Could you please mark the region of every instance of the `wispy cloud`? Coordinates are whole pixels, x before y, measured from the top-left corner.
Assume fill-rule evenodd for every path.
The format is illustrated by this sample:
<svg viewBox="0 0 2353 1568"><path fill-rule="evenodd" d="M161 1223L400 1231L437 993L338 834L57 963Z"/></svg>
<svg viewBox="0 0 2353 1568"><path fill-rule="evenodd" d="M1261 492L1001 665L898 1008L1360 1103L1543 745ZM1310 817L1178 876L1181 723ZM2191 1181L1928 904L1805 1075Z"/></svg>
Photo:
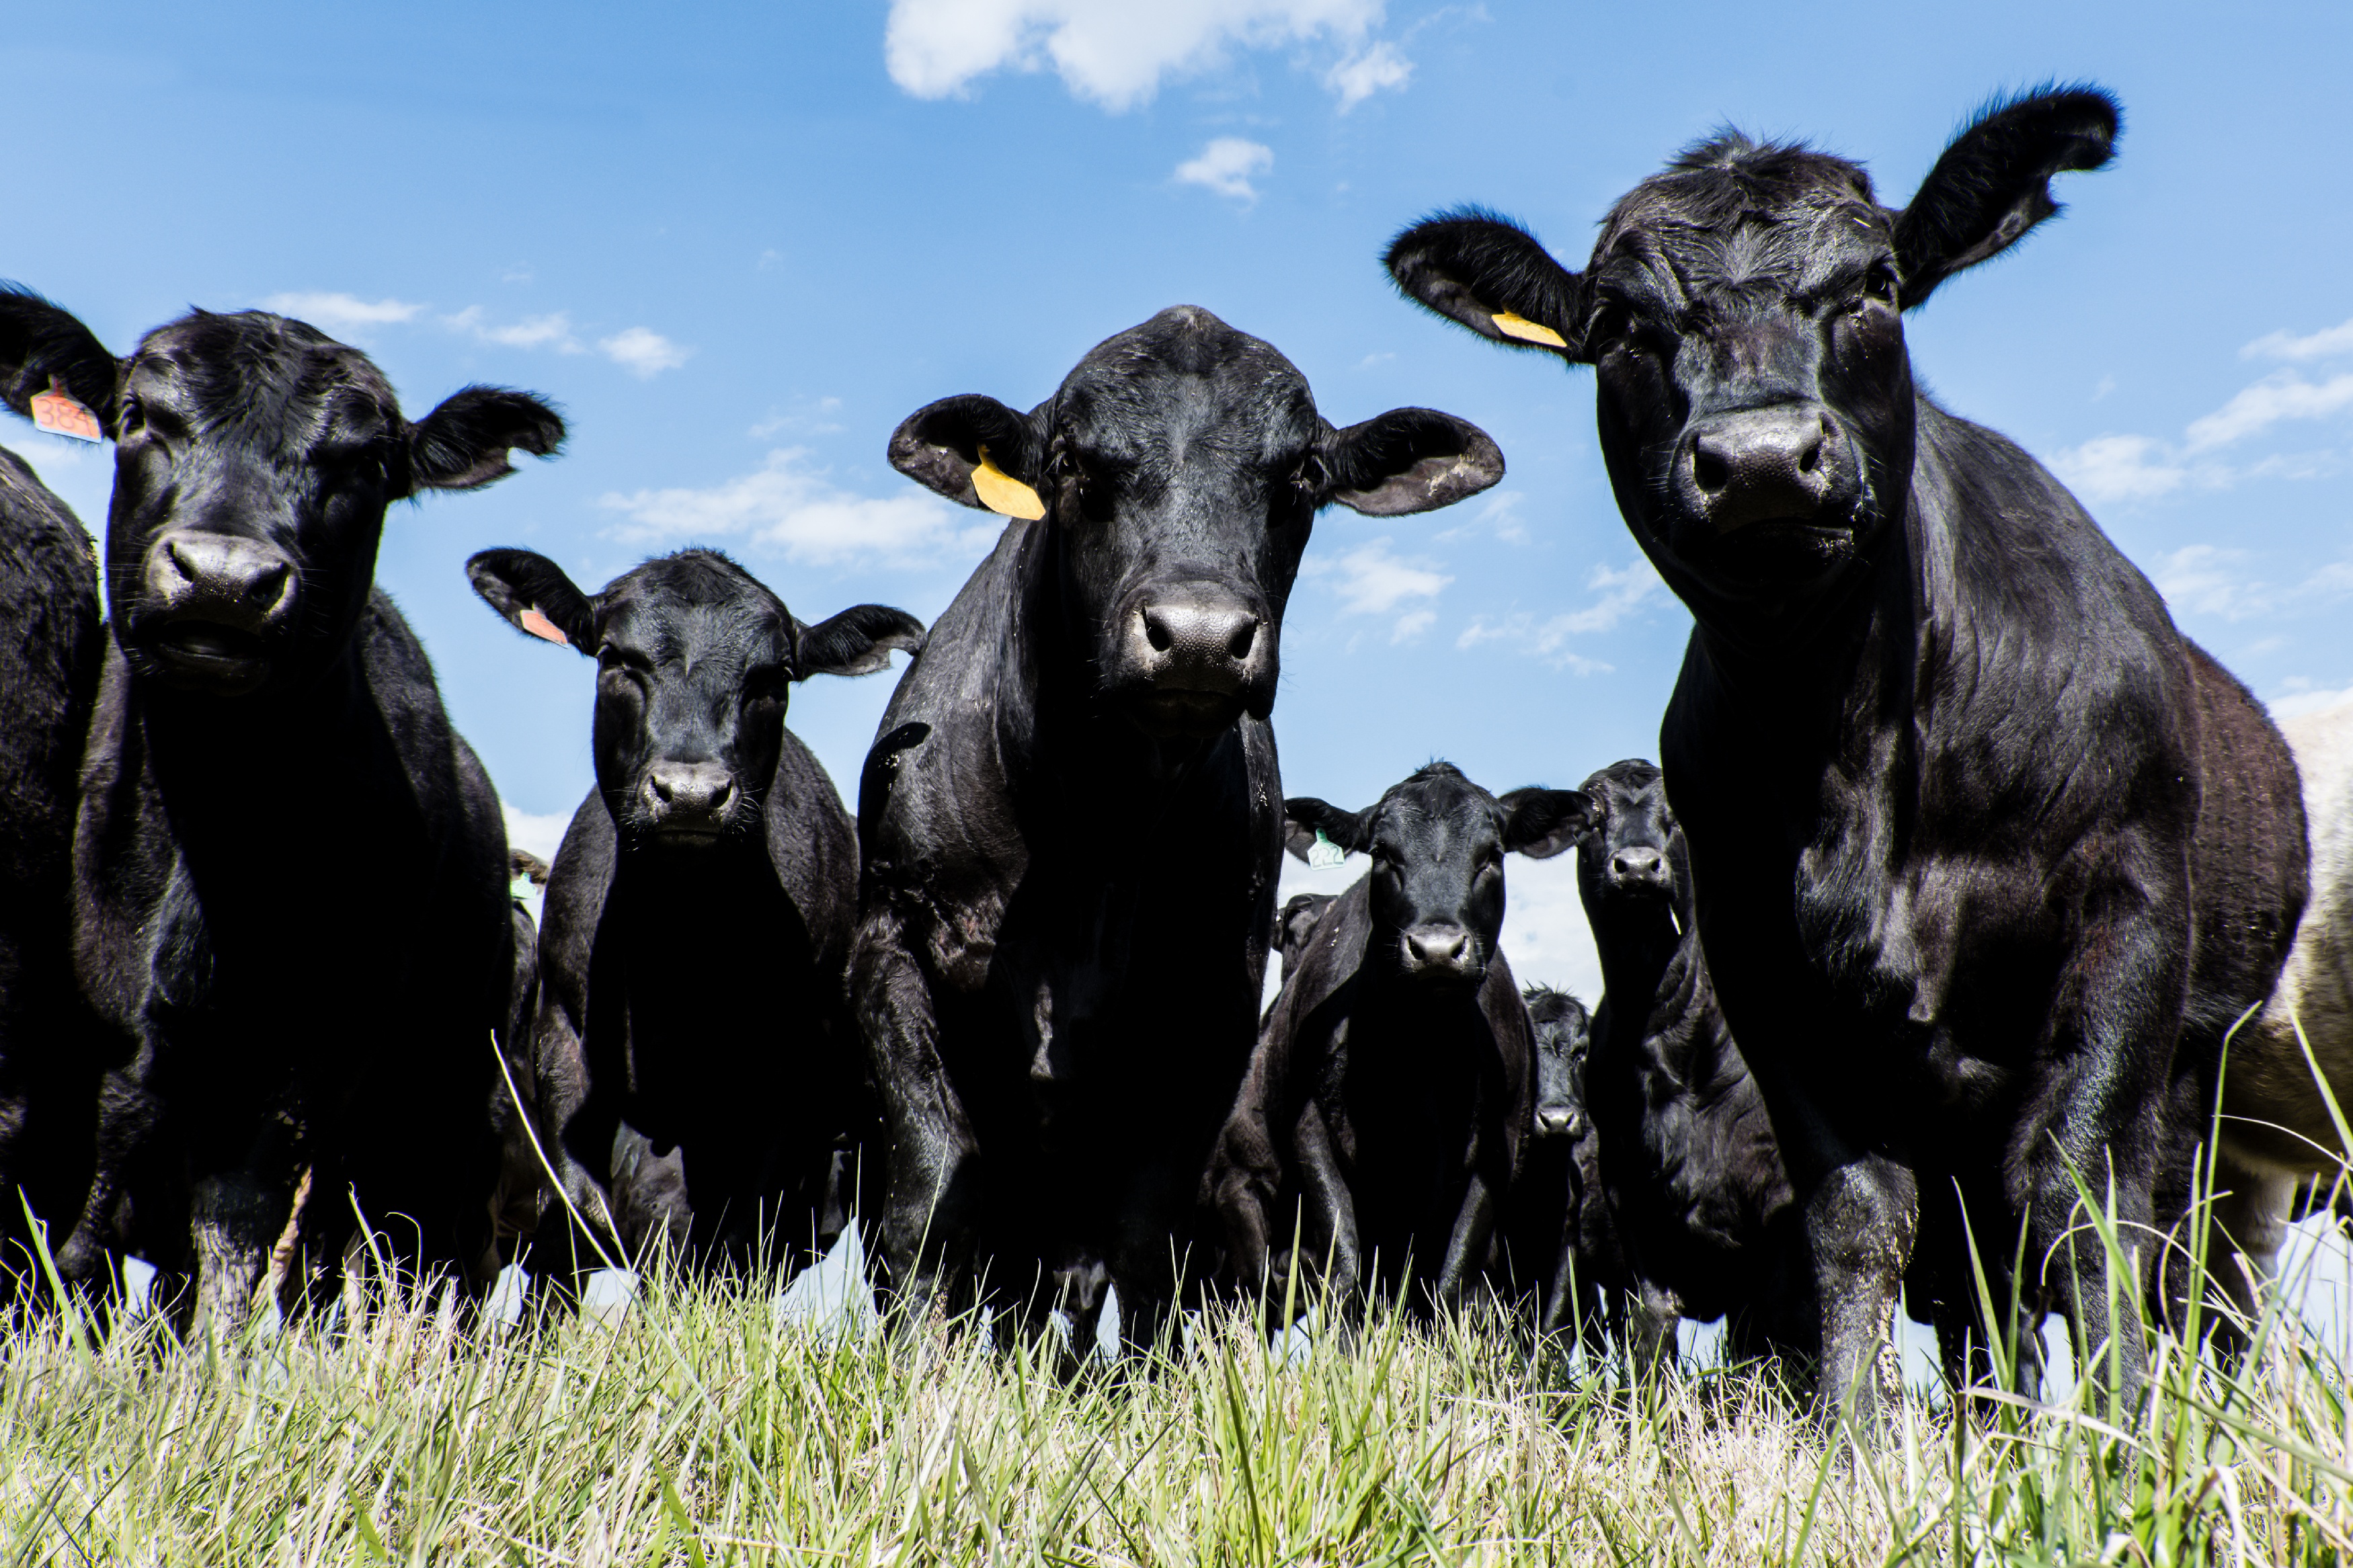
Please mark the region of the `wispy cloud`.
<svg viewBox="0 0 2353 1568"><path fill-rule="evenodd" d="M2353 371L2340 374L2322 383L2312 383L2288 371L2245 388L2219 409L2192 422L2187 428L2185 449L2195 453L2234 443L2284 420L2319 418L2353 405Z"/></svg>
<svg viewBox="0 0 2353 1568"><path fill-rule="evenodd" d="M1493 619L1477 616L1457 638L1457 647L1467 651L1488 643L1501 644L1581 675L1610 672L1615 666L1575 651L1568 646L1570 638L1608 633L1650 603L1666 597L1665 586L1647 560L1638 558L1624 568L1597 565L1588 578L1588 587L1599 595L1586 607L1541 618L1524 611Z"/></svg>
<svg viewBox="0 0 2353 1568"><path fill-rule="evenodd" d="M741 539L795 563L826 566L873 563L913 568L976 560L997 538L1001 523L975 521L973 513L914 489L889 497L862 496L836 485L805 448L773 450L760 468L709 487L661 489L605 494L597 504L620 517L606 536L633 545L656 545L695 540Z"/></svg>
<svg viewBox="0 0 2353 1568"><path fill-rule="evenodd" d="M892 81L915 98L934 99L967 94L976 79L1001 69L1056 71L1074 96L1116 113L1149 101L1165 79L1201 74L1227 63L1233 50L1317 44L1341 52L1326 80L1345 109L1374 91L1403 85L1412 68L1394 46L1369 40L1384 12L1383 0L893 0L885 30L885 62Z"/></svg>
<svg viewBox="0 0 2353 1568"><path fill-rule="evenodd" d="M2353 319L2343 323L2299 337L2282 329L2244 344L2241 352L2242 358L2267 358L2296 362L2353 355Z"/></svg>
<svg viewBox="0 0 2353 1568"><path fill-rule="evenodd" d="M301 291L272 294L262 301L266 310L302 321L329 332L350 336L361 335L371 328L407 322L427 308L423 304L387 298L371 302L347 292Z"/></svg>
<svg viewBox="0 0 2353 1568"><path fill-rule="evenodd" d="M1176 166L1173 177L1177 183L1201 185L1222 196L1250 204L1257 201L1260 193L1251 181L1271 172L1275 156L1269 146L1238 137L1222 137L1210 141L1198 156Z"/></svg>
<svg viewBox="0 0 2353 1568"><path fill-rule="evenodd" d="M694 352L643 326L636 326L598 341L597 347L605 355L641 379L648 379L664 371L681 367Z"/></svg>
<svg viewBox="0 0 2353 1568"><path fill-rule="evenodd" d="M1342 602L1343 614L1377 615L1388 613L1408 598L1433 597L1454 580L1427 558L1398 556L1391 549L1392 538L1384 535L1331 561L1311 559L1303 567L1303 574L1331 579L1331 586Z"/></svg>
<svg viewBox="0 0 2353 1568"><path fill-rule="evenodd" d="M565 353L585 353L585 346L575 333L567 311L550 312L503 324L493 324L482 307L473 305L440 320L446 328L498 345L527 349L547 348Z"/></svg>

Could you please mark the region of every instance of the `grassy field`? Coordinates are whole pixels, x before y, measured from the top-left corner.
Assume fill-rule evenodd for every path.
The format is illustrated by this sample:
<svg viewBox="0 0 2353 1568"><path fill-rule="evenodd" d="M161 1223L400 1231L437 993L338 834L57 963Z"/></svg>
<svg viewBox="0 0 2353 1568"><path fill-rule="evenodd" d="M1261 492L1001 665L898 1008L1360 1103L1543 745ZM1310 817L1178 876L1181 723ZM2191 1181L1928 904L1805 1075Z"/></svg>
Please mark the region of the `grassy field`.
<svg viewBox="0 0 2353 1568"><path fill-rule="evenodd" d="M2036 1411L2003 1405L1956 1424L1941 1392L1909 1394L1870 1442L1825 1441L1754 1372L1705 1373L1644 1392L1535 1353L1512 1324L1490 1311L1425 1328L1378 1313L1353 1343L1276 1355L1243 1314L1212 1319L1149 1365L1069 1379L970 1332L833 1327L778 1310L772 1291L649 1280L627 1314L465 1332L444 1303L376 1312L364 1332L260 1331L226 1349L181 1349L149 1321L93 1349L68 1321L19 1328L0 1349L0 1560L11 1563L2329 1563L2353 1562L2353 1425L2341 1362L2289 1314L2272 1318L2254 1362L2234 1377L2161 1347L2147 1415L2121 1428L2094 1420L2083 1402Z"/></svg>

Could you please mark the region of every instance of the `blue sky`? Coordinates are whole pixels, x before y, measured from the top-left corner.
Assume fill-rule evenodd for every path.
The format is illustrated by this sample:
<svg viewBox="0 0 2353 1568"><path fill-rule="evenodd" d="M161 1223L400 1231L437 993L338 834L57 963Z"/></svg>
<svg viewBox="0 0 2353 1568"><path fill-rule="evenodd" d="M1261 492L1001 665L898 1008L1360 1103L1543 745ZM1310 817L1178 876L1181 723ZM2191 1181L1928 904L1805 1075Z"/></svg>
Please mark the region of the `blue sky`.
<svg viewBox="0 0 2353 1568"><path fill-rule="evenodd" d="M894 5L13 7L0 48L16 131L0 154L1 269L76 309L117 351L184 308L278 304L373 351L415 415L471 379L533 387L568 410L572 448L481 495L434 498L389 520L380 573L432 650L454 715L525 818L566 816L590 785L588 662L515 637L470 595L459 568L475 548L528 543L596 587L650 551L704 542L733 551L810 621L864 599L934 616L988 542L988 520L932 500L882 461L891 428L925 401L974 390L1029 406L1092 343L1176 301L1202 304L1287 353L1338 424L1408 403L1446 407L1496 436L1512 472L1491 496L1423 519L1324 515L1287 622L1277 722L1287 788L1356 806L1434 754L1491 786L1574 783L1614 758L1651 754L1689 620L1647 572L1615 512L1592 441L1590 374L1482 344L1398 301L1374 259L1396 227L1435 206L1475 200L1518 216L1574 265L1609 199L1716 124L1803 138L1866 161L1899 205L1965 112L1992 91L2056 78L2103 81L2126 106L2118 164L2063 183L2070 211L2007 259L1947 287L1909 326L1915 365L1950 408L2008 432L2067 477L2200 640L2274 702L2353 688L2353 168L2339 155L2353 12L2341 5L1814 7L1442 5L1348 0L899 0ZM1527 978L1594 984L1567 865L1517 871L1506 946ZM791 720L840 783L852 785L891 678L804 687ZM102 519L111 461L10 420L1 432L90 521Z"/></svg>

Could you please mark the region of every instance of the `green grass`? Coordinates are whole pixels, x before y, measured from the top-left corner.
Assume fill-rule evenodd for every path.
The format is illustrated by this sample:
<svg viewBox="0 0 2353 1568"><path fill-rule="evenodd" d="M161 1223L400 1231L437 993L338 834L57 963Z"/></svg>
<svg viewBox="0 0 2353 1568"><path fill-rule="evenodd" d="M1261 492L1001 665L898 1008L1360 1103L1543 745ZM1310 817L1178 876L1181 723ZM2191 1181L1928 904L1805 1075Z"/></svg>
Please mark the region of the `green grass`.
<svg viewBox="0 0 2353 1568"><path fill-rule="evenodd" d="M2353 1563L2353 1420L2341 1364L2289 1315L2270 1318L2259 1358L2236 1377L2160 1347L2147 1414L2121 1429L2092 1420L2082 1404L1954 1424L1940 1394L1909 1394L1865 1446L1824 1440L1754 1373L1704 1373L1641 1394L1535 1357L1509 1322L1484 1311L1426 1329L1378 1313L1350 1345L1279 1357L1241 1314L1213 1318L1150 1366L1064 1381L1040 1360L941 1328L830 1334L778 1315L766 1290L652 1280L621 1321L469 1333L432 1301L379 1312L361 1334L301 1328L214 1351L179 1348L150 1323L93 1349L68 1321L22 1327L0 1344L0 1561L11 1563Z"/></svg>

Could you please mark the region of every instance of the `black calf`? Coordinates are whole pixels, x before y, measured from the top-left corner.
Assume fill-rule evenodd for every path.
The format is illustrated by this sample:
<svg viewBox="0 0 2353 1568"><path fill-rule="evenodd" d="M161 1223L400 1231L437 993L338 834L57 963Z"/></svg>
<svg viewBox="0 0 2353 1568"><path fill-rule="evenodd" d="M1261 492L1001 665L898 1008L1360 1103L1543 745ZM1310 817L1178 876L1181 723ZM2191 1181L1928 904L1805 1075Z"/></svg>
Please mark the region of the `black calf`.
<svg viewBox="0 0 2353 1568"><path fill-rule="evenodd" d="M696 549L641 564L593 595L582 593L552 561L524 550L491 550L468 563L476 591L518 629L571 647L597 664L593 737L598 786L576 811L548 880L533 1056L540 1132L571 1208L591 1226L558 1251L549 1272L570 1280L611 1258L670 1246L702 1262L800 1261L821 1241L838 1151L861 1146L872 1117L860 1050L846 1012L848 957L857 892L856 830L828 776L784 721L792 685L817 674L871 674L921 640L922 625L896 609L860 605L813 627L797 620L776 595L720 553Z"/></svg>
<svg viewBox="0 0 2353 1568"><path fill-rule="evenodd" d="M1579 793L1524 789L1497 799L1444 763L1431 763L1356 814L1306 797L1285 802L1289 845L1303 859L1317 831L1345 850L1371 855L1372 868L1320 921L1300 968L1268 1016L1211 1173L1211 1187L1239 1282L1252 1287L1283 1266L1293 1208L1304 1205L1305 1228L1296 1238L1304 1265L1329 1268L1329 1287L1344 1300L1362 1287L1394 1292L1410 1273L1419 1300L1454 1301L1489 1267L1498 1205L1510 1189L1531 1115L1531 1040L1527 1012L1496 946L1505 910L1504 853L1546 858L1568 847L1586 828L1590 805Z"/></svg>
<svg viewBox="0 0 2353 1568"><path fill-rule="evenodd" d="M1335 895L1301 893L1290 898L1277 913L1271 945L1281 959L1280 979L1286 984L1303 955L1307 942L1324 911L1335 901Z"/></svg>

